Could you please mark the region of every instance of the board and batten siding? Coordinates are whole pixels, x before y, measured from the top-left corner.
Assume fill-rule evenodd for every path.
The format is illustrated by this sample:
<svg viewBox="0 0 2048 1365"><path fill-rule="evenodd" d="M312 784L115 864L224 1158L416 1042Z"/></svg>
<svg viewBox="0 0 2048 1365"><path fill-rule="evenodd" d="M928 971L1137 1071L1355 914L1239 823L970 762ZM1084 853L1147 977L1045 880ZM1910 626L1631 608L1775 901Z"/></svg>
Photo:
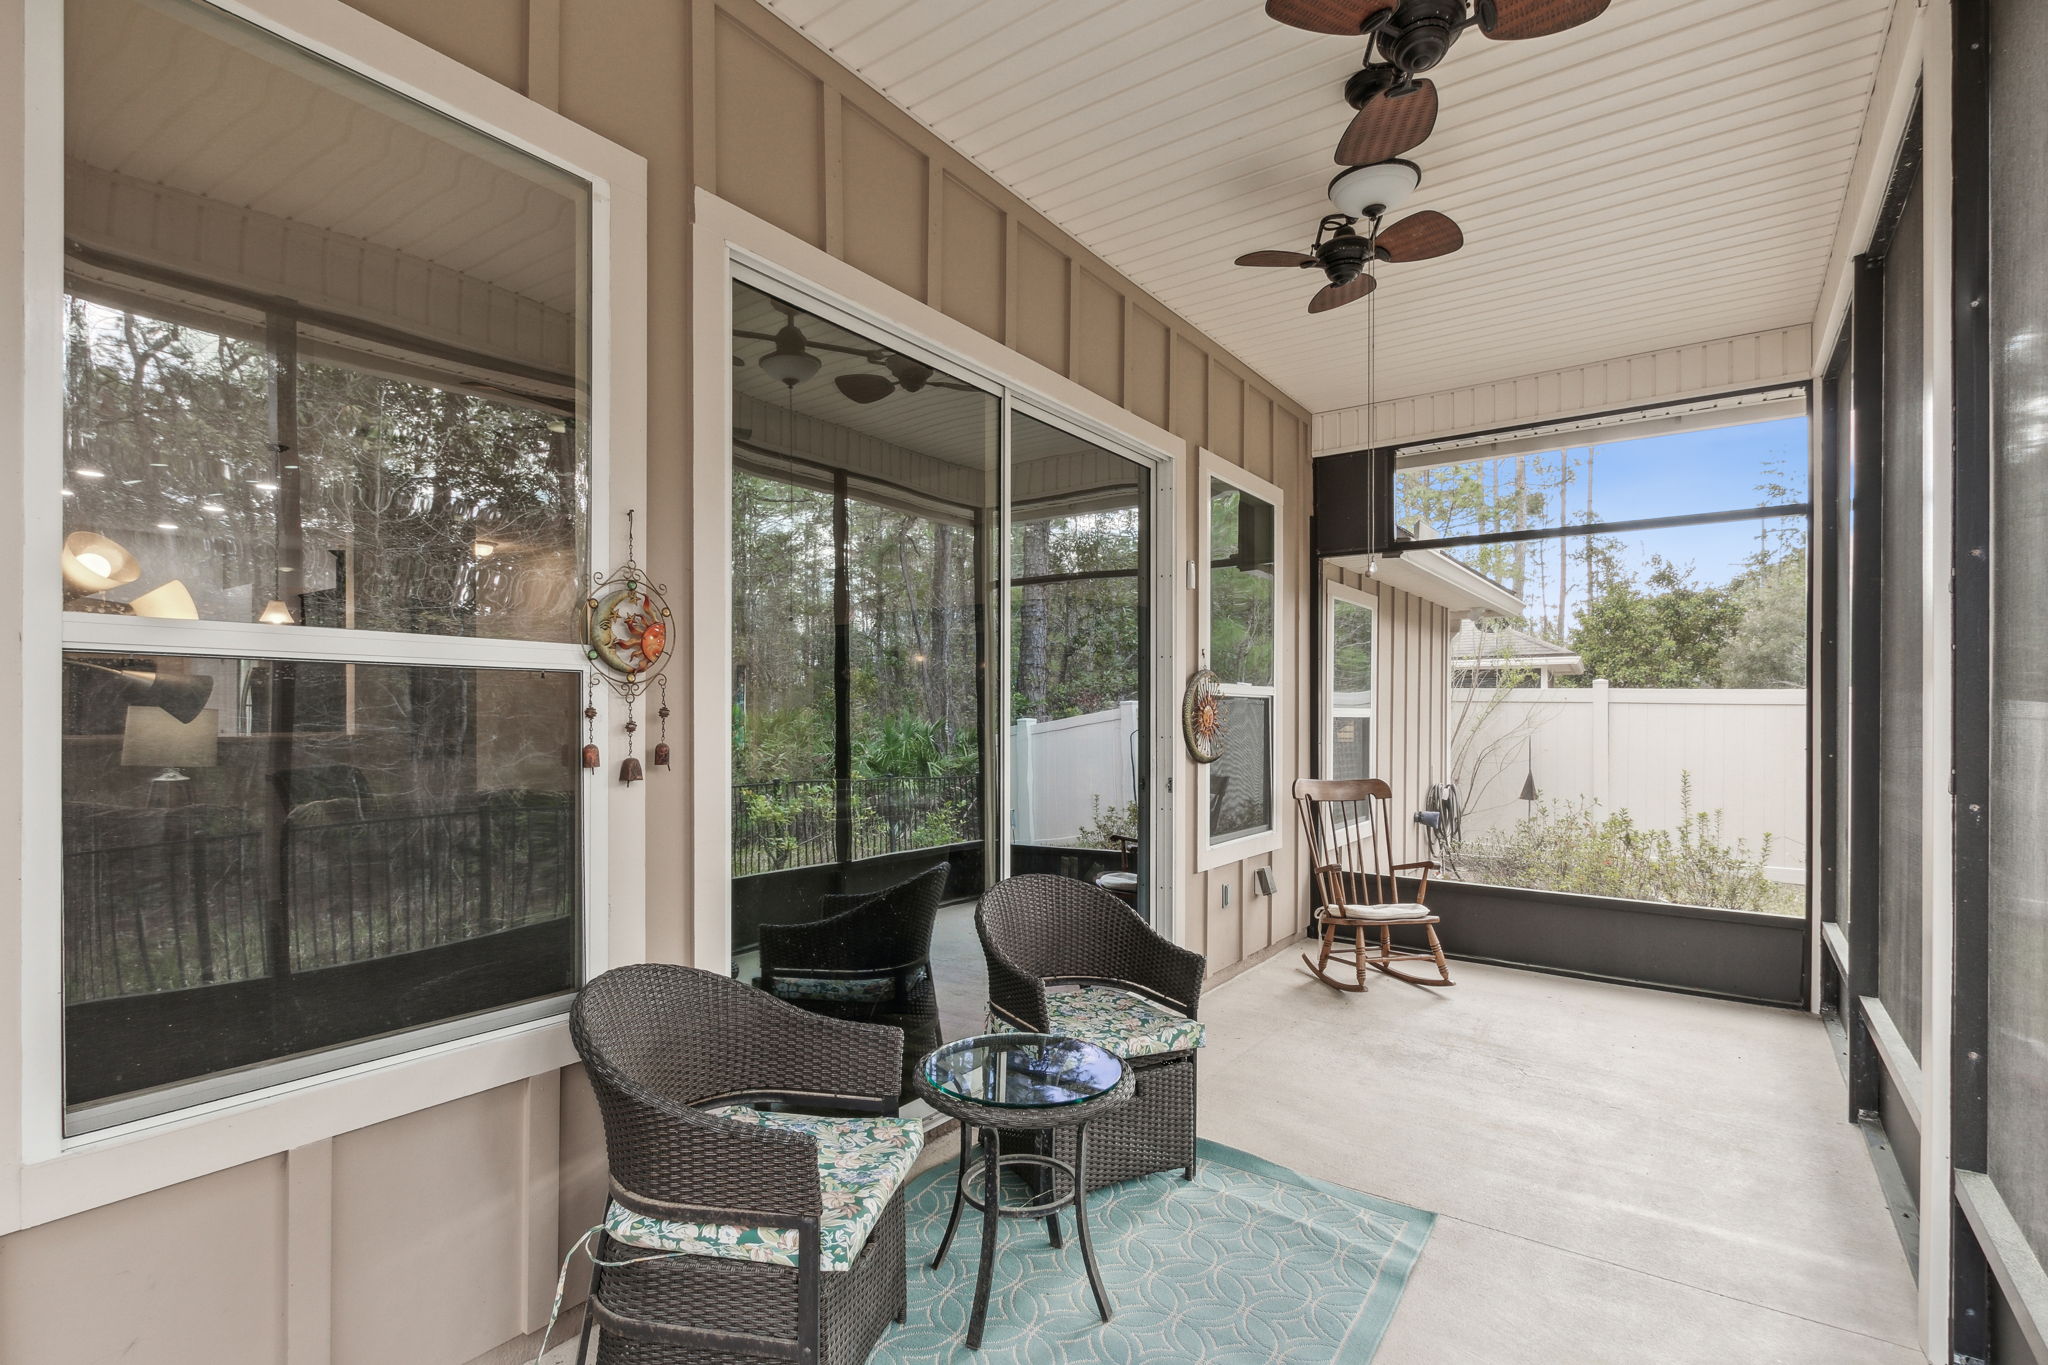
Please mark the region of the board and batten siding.
<svg viewBox="0 0 2048 1365"><path fill-rule="evenodd" d="M611 0L599 7L552 0L351 0L357 9L644 156L649 168L648 501L642 546L653 577L671 584L683 649L689 642L691 518L725 513L691 506L691 459L726 459L726 450L690 451L691 206L699 184L1182 437L1286 489L1285 554L1307 562L1309 415L1195 329L1132 285L751 0ZM531 1335L544 1327L560 1255L601 1210L605 1172L598 1117L578 1068L523 1080L0 1238L0 1360L149 1361L153 1365L503 1365L530 1357ZM1271 856L1280 896L1251 898L1250 864L1193 872L1193 828L1182 830L1185 937L1221 970L1294 937L1301 917L1293 837ZM692 870L686 838L652 836L647 853L648 955L689 960ZM1311 593L1296 591L1289 729L1279 740L1292 772L1306 771L1313 700L1303 661L1316 616ZM692 828L689 730L677 729L675 772L647 783L649 831ZM1201 499L1186 497L1189 545ZM1195 628L1193 594L1175 609ZM1198 488L1192 452L1180 486Z"/></svg>

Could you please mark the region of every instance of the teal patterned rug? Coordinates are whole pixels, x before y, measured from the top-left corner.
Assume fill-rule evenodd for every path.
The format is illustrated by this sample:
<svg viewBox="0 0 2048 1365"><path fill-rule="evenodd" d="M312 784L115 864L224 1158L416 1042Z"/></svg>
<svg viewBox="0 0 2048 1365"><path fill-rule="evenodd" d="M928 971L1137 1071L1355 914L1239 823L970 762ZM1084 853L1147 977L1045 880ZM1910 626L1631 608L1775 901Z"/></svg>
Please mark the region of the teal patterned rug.
<svg viewBox="0 0 2048 1365"><path fill-rule="evenodd" d="M1069 1214L1063 1216L1066 1247L1055 1252L1040 1221L1004 1219L986 1332L978 1353L964 1348L980 1248L980 1215L968 1208L943 1268L929 1269L954 1193L951 1163L920 1176L908 1190L909 1321L886 1334L871 1359L879 1365L974 1361L981 1365L1267 1365L1365 1365L1376 1352L1435 1219L1433 1214L1311 1179L1227 1146L1203 1141L1194 1183L1168 1172L1099 1191L1089 1198L1090 1232L1116 1315L1105 1325L1096 1314Z"/></svg>

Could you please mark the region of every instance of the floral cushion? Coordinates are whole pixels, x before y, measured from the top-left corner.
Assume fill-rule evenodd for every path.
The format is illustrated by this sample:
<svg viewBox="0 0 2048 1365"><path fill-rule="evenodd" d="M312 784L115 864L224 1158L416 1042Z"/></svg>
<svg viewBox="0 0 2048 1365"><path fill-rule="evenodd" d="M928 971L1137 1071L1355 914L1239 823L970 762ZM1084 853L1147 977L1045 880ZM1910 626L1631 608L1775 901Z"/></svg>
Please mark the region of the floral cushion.
<svg viewBox="0 0 2048 1365"><path fill-rule="evenodd" d="M825 1271L843 1271L851 1266L893 1195L907 1177L923 1146L923 1126L917 1119L882 1116L827 1118L727 1106L708 1111L743 1123L806 1134L816 1139L823 1209L821 1221L821 1263ZM607 1210L605 1229L618 1242L648 1250L710 1256L795 1267L798 1263L798 1233L793 1229L665 1221L636 1214L613 1202Z"/></svg>
<svg viewBox="0 0 2048 1365"><path fill-rule="evenodd" d="M1101 986L1085 986L1074 989L1047 992L1049 1032L1090 1042L1125 1060L1202 1047L1205 1033L1205 1024L1123 990ZM996 1031L1021 1031L1006 1021L994 1020Z"/></svg>

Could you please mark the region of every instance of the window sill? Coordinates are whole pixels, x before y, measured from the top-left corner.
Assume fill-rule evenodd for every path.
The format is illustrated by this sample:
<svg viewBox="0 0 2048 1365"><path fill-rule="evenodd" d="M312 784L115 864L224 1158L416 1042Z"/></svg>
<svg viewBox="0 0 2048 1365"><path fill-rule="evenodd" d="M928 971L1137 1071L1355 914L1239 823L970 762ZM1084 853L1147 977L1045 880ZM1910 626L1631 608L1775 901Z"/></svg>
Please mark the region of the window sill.
<svg viewBox="0 0 2048 1365"><path fill-rule="evenodd" d="M19 1167L20 1213L0 1234L45 1223L559 1069L576 1061L564 1013L287 1083L268 1090L67 1140Z"/></svg>
<svg viewBox="0 0 2048 1365"><path fill-rule="evenodd" d="M1283 842L1281 831L1275 828L1260 833L1248 835L1219 844L1210 844L1205 841L1200 847L1197 859L1197 870L1205 872L1275 852L1280 848Z"/></svg>

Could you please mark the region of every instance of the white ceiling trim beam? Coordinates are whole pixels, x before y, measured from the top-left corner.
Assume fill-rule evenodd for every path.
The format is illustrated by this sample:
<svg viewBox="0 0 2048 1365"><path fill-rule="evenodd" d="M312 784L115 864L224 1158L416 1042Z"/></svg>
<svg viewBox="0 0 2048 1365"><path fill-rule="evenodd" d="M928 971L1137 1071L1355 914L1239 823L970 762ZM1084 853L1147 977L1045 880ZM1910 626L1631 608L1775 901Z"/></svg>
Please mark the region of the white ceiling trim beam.
<svg viewBox="0 0 2048 1365"><path fill-rule="evenodd" d="M1738 390L1802 382L1811 378L1811 327L1799 325L1642 353L1375 404L1368 432L1368 409L1362 405L1316 414L1312 426L1312 453L1323 455L1387 444L1411 444L1480 431L1580 417L1601 412L1694 399Z"/></svg>

